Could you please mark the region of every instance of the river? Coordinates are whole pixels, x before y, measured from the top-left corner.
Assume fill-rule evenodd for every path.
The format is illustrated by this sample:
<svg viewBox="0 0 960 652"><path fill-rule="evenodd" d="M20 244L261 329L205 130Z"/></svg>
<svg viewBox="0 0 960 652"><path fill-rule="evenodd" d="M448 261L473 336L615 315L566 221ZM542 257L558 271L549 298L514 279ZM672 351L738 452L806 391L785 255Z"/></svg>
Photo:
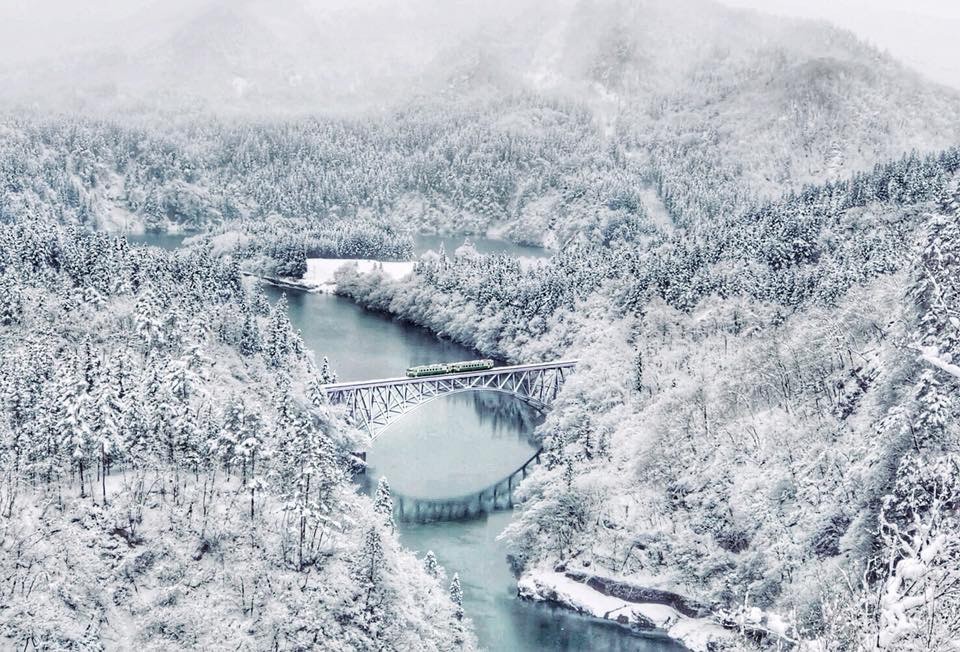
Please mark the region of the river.
<svg viewBox="0 0 960 652"><path fill-rule="evenodd" d="M540 258L548 256L549 252L539 247L516 244L508 241L470 236L432 235L414 235L414 255L419 256L430 250L438 251L442 246L447 253L451 254L468 239L480 254L504 254L524 258ZM132 244L144 244L170 250L178 248L189 234L147 232L139 234L126 233L127 240Z"/></svg>
<svg viewBox="0 0 960 652"><path fill-rule="evenodd" d="M416 255L420 255L429 250L437 251L442 246L447 253L451 254L468 239L479 254L506 254L511 256L529 258L541 258L549 255L548 251L539 247L518 244L507 241L473 236L429 235L414 235Z"/></svg>
<svg viewBox="0 0 960 652"><path fill-rule="evenodd" d="M422 554L432 549L449 575L459 572L463 586L465 611L472 621L483 649L507 652L554 650L609 652L676 652L684 648L663 637L639 637L616 625L582 617L565 610L517 600L515 580L507 566L505 545L496 538L510 522L510 512L499 512L474 520L425 524L400 524L400 537L405 546ZM377 439L368 454L369 478L387 477L394 492L424 498L446 498L478 490L506 477L535 452L528 439L540 416L521 403L502 394L477 392L446 397L406 415ZM408 365L477 358L478 353L385 315L366 311L345 298L268 287L264 289L273 301L286 292L291 323L301 331L306 346L320 356L326 355L341 381L402 375ZM170 235L157 242L159 246L171 247ZM501 247L509 253L519 253L507 243ZM138 236L139 243L150 244L149 236Z"/></svg>

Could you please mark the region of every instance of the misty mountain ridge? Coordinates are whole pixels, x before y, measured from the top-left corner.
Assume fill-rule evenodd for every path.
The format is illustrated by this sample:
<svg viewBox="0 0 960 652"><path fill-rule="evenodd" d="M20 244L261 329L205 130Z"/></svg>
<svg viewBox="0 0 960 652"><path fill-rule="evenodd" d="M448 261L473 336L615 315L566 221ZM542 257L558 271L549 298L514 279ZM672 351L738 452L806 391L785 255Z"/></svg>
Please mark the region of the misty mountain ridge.
<svg viewBox="0 0 960 652"><path fill-rule="evenodd" d="M614 93L626 101L679 92L719 58L749 66L777 51L796 63L818 59L885 69L882 74L909 77L911 73L845 32L823 24L776 18L753 12L729 9L709 0L623 2L616 0L523 3L502 11L483 11L469 2L456 3L453 18L444 17L422 0L386 6L368 2L347 11L298 0L210 2L190 8L190 13L150 29L138 24L117 27L134 35L122 44L90 44L86 53L69 62L42 62L3 74L11 88L9 98L65 107L73 97L87 108L123 109L145 100L166 108L201 105L212 111L232 113L315 113L356 104L389 107L415 96L450 89L467 94L473 86L557 93L579 100Z"/></svg>
<svg viewBox="0 0 960 652"><path fill-rule="evenodd" d="M320 191L315 170L329 165L324 149L337 137L338 163L369 179L381 174L365 161L397 159L388 197L367 193L373 214L443 230L455 224L474 232L494 231L512 238L537 243L563 241L587 221L604 222L611 206L642 204L649 210L667 210L679 226L745 209L811 183L840 179L913 150L934 151L960 142L959 93L932 83L846 32L822 23L778 18L702 0L621 2L617 0L503 3L490 10L468 0L456 4L457 12L440 13L425 0L342 8L291 0L275 3L249 0L236 3L209 2L156 26L147 37L131 28L133 43L111 50L105 46L75 60L14 71L7 95L42 110L50 106L126 123L132 114L206 122L213 115L265 125L311 115L329 125L304 136L312 143L270 155L297 160L302 169L276 170L311 196ZM475 158L478 139L490 149L480 165L512 180L484 183L482 201L437 182L432 166L449 166L462 150ZM223 143L209 141L200 148L207 153L189 165L200 179L165 182L160 196L196 191L215 221L219 211L207 206L233 172L209 169L212 161L224 160ZM325 211L338 204L329 188L326 197L296 210ZM88 191L105 204L103 185L121 182L105 172L99 186ZM263 197L239 199L253 214L266 209ZM653 187L658 201L635 199L642 189ZM183 144L182 158L193 159L197 143Z"/></svg>

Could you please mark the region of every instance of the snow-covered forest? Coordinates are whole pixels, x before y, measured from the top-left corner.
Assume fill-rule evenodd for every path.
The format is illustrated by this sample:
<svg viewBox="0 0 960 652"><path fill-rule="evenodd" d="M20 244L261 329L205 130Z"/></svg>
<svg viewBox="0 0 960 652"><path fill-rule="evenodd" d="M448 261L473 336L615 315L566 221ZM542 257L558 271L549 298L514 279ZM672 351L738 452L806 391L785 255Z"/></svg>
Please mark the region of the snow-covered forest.
<svg viewBox="0 0 960 652"><path fill-rule="evenodd" d="M580 360L533 437L543 459L516 489L513 517L503 534L522 594L558 603L557 578L678 596L723 636L682 638L696 650L960 651L960 92L934 84L853 34L827 25L731 9L710 0L467 2L447 20L428 0L409 2L403 11L376 2L335 10L302 0L209 2L190 12L173 3L151 40L0 69L0 336L0 649L468 650L482 647L463 597L472 588L430 552L405 548L386 479L367 497L356 482L372 440L323 391L337 372L292 326L286 297L271 302L256 276L290 281L305 276L310 258L412 261L408 276L346 266L335 275L337 295L505 362ZM535 261L463 247L416 255L420 234L478 236L543 247L551 255ZM187 235L176 252L133 245L123 236L145 232Z"/></svg>
<svg viewBox="0 0 960 652"><path fill-rule="evenodd" d="M785 640L820 637L825 649L855 649L869 632L890 638L893 649L948 649L958 635L960 548L955 511L960 498L957 409L960 380L954 357L960 343L960 218L956 151L930 157L925 188L911 200L878 197L867 187L893 187L911 163L901 160L844 184L833 184L768 206L736 225L711 225L696 239L690 234L638 252L627 244L571 248L530 271L500 257L435 258L420 263L414 275L402 281L344 271L338 290L375 309L389 311L509 359L579 357L583 362L540 432L547 455L546 469L522 486L520 513L507 531L520 569L565 564L658 581L721 605L735 622L758 609L791 616ZM869 219L870 233L857 229Z"/></svg>
<svg viewBox="0 0 960 652"><path fill-rule="evenodd" d="M249 648L446 649L473 644L436 573L396 544L388 493L375 503L357 494L349 481L360 436L331 415L319 386L332 372L315 368L289 324L282 301L271 308L259 291L244 286L236 264L221 264L201 247L181 255L128 246L125 240L76 228L58 229L39 222L25 221L0 229L0 292L3 426L0 435L3 554L0 563L7 585L0 610L0 634L17 649L130 649L136 646L218 648L224 639Z"/></svg>

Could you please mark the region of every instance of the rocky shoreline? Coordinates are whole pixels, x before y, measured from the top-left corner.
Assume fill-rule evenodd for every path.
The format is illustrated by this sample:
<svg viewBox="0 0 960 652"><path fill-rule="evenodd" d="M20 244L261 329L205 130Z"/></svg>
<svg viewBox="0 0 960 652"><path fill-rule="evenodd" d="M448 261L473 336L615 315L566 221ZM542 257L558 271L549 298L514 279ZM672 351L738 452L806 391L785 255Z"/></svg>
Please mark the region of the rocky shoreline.
<svg viewBox="0 0 960 652"><path fill-rule="evenodd" d="M518 594L521 599L545 602L594 617L615 622L638 633L661 632L696 652L705 652L711 648L711 643L732 637L733 633L716 621L708 605L673 592L639 585L623 580L576 570L540 571L525 572L518 581Z"/></svg>

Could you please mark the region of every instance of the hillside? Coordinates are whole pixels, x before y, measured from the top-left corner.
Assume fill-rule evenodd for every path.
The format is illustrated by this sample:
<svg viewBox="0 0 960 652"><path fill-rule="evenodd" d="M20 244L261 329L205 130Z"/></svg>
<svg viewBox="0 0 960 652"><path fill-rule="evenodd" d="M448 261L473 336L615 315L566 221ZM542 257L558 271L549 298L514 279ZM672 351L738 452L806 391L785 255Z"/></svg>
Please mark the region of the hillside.
<svg viewBox="0 0 960 652"><path fill-rule="evenodd" d="M517 569L530 579L552 570L618 578L639 586L673 590L711 605L718 618L772 646L801 643L811 650L873 649L871 640L890 641L880 649L947 649L960 636L955 507L960 497L956 468L960 461L958 382L960 274L960 159L956 149L914 164L907 160L876 167L875 172L783 199L720 225L707 224L643 251L621 234L608 245L570 248L535 270L523 270L511 259L496 256L425 261L408 280L344 273L337 290L374 309L387 311L495 354L518 360L576 358L582 362L539 432L548 462L521 486L519 514L507 531ZM927 170L921 182L910 169Z"/></svg>
<svg viewBox="0 0 960 652"><path fill-rule="evenodd" d="M92 90L107 88L112 96L101 108L79 88L62 95L57 107L110 116L103 120L50 115L34 97L33 111L5 118L0 143L6 158L5 211L60 196L62 219L93 222L109 229L121 226L200 229L242 216L276 215L313 222L349 219L360 213L417 229L502 234L514 240L554 245L612 222L640 221L653 231L742 213L785 192L870 169L878 161L942 149L960 141L960 95L930 83L846 33L824 24L780 19L726 8L707 0L525 4L499 15L449 21L441 36L411 45L443 19L438 15L413 29L425 9L415 2L397 19L404 30L379 29L393 17L387 9L369 9L378 19L365 23L366 12L319 12L293 0L270 9L252 0L237 4L214 3L167 26L161 36L120 54L101 53L88 76L83 62L43 68L47 74L86 79ZM377 37L347 45L342 38L355 29ZM42 180L24 172L38 160L47 160ZM48 85L17 70L32 92ZM17 101L13 82L7 102ZM41 186L25 193L24 183Z"/></svg>
<svg viewBox="0 0 960 652"><path fill-rule="evenodd" d="M172 0L98 28L102 37L0 67L0 577L0 640L12 647L221 648L226 641L253 649L468 650L476 646L457 575L449 588L433 554L422 560L400 546L387 482L370 501L350 481L363 439L326 401L320 385L331 377L292 330L284 299L273 306L242 274L302 277L309 258L413 259L415 232L478 234L548 247L553 256L529 263L464 247L404 264L414 272L399 279L376 265L336 273L337 293L502 360L579 359L536 436L543 464L524 477L504 540L525 596L558 600L553 580L581 590L580 577L636 593L670 591L714 627L739 632L708 649L807 651L960 650L960 92L933 84L886 54L825 23L778 18L702 0L431 1ZM115 234L147 230L193 234L176 253L132 247Z"/></svg>
<svg viewBox="0 0 960 652"><path fill-rule="evenodd" d="M305 648L435 650L474 646L469 622L459 617L436 573L398 545L387 491L374 502L358 494L352 482L353 454L363 438L332 413L317 385L324 380L287 320L284 300L271 307L261 292L244 287L237 266L220 264L200 247L188 255L128 246L125 240L35 221L0 227L0 431L0 565L7 587L0 599L0 647L23 649L228 649Z"/></svg>

